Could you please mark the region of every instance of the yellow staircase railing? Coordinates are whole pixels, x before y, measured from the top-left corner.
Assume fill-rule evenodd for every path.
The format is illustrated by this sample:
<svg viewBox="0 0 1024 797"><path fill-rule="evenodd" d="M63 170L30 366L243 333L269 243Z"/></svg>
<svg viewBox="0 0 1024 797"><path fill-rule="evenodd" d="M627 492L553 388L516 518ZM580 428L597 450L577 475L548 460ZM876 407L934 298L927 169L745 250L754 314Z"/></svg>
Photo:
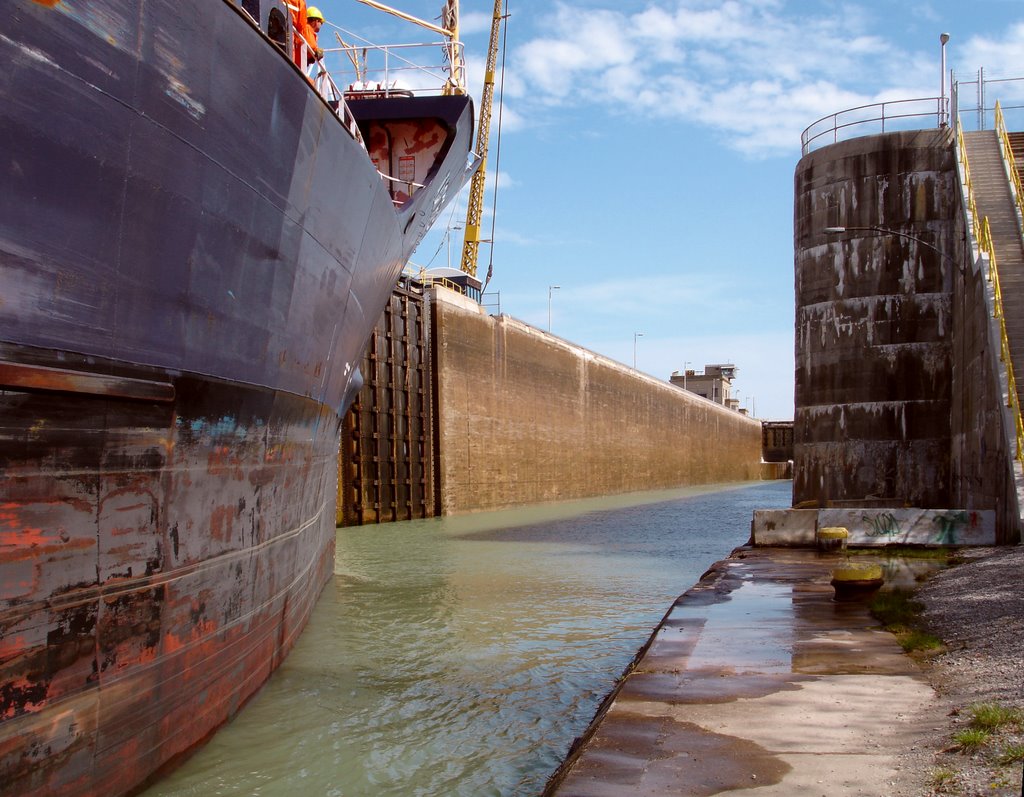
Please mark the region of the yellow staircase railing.
<svg viewBox="0 0 1024 797"><path fill-rule="evenodd" d="M978 244L979 250L987 256L989 263L987 278L993 289L994 300L993 317L999 320L1001 344L1000 349L1000 358L1006 370L1007 378L1007 406L1012 411L1016 433L1016 459L1024 465L1024 426L1011 357L998 273L997 260L988 218L979 218L967 157L962 126L958 119L957 126L958 157L963 173L973 238ZM1023 208L1019 176L1014 166L1001 110L997 102L996 111L996 123L1004 159L1009 155L1008 163L1015 186L1018 206Z"/></svg>
<svg viewBox="0 0 1024 797"><path fill-rule="evenodd" d="M1016 163L1005 122L1005 118L999 100L995 106L995 129L999 139L1002 155L1009 173L1017 206L1019 221L1024 219L1024 189Z"/></svg>

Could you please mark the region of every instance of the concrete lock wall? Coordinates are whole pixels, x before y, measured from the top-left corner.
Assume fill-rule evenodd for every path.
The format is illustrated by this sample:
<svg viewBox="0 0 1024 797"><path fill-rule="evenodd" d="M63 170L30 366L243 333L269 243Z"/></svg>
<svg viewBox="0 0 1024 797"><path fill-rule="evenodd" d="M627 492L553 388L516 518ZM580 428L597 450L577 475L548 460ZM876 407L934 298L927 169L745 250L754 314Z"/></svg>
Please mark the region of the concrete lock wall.
<svg viewBox="0 0 1024 797"><path fill-rule="evenodd" d="M794 506L920 507L929 509L994 510L995 540L1010 543L1018 538L1015 490L998 377L999 343L985 299L988 283L974 261L968 239L951 131L938 129L864 137L823 148L801 159L795 177L796 378L794 433ZM852 230L840 235L825 234L825 227L882 227L925 242L874 230Z"/></svg>
<svg viewBox="0 0 1024 797"><path fill-rule="evenodd" d="M436 288L432 315L434 352L436 358L439 492L444 514L694 484L760 478L761 423L505 316L488 317L479 306L443 288Z"/></svg>
<svg viewBox="0 0 1024 797"><path fill-rule="evenodd" d="M794 504L835 505L858 502L879 506L949 507L951 499L951 355L954 264L936 251L909 238L875 231L851 231L838 235L825 234L825 227L881 227L914 236L956 260L958 195L951 131L945 129L867 136L827 147L803 157L795 175L796 383L794 430Z"/></svg>

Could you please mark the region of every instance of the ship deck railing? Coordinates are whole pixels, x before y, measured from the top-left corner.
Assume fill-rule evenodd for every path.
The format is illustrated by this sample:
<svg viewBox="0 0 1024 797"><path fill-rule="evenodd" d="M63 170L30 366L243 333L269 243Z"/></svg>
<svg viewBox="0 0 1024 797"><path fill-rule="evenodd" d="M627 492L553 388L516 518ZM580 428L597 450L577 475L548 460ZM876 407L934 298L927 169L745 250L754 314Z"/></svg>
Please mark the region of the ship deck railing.
<svg viewBox="0 0 1024 797"><path fill-rule="evenodd" d="M311 50L303 44L303 60L310 65L302 70L312 74L311 79L318 92L335 111L350 134L365 147L357 122L347 105L346 99L427 95L464 94L465 90L456 80L448 63L448 57L456 52L456 63L461 64L462 43L457 42L435 42L356 47L348 46L323 50L325 55L320 61L316 61ZM436 53L438 47L443 47L445 54L444 63L430 66L417 63L406 55L428 48ZM370 70L367 60L373 52L380 59L380 66ZM329 54L342 65L332 70L327 66ZM335 75L339 77L344 88L338 85ZM345 69L346 60L352 65ZM395 179L382 174L388 180Z"/></svg>
<svg viewBox="0 0 1024 797"><path fill-rule="evenodd" d="M352 32L327 22L340 46L335 48L321 48L323 55L319 60L305 41L300 38L297 66L336 114L350 135L366 148L356 120L347 105L346 98L466 94L465 77L464 45L450 36L435 41L381 45L375 44ZM259 9L245 0L227 0L228 4L238 7L251 24L260 30ZM287 57L290 26L290 21L281 15L280 38L270 38ZM325 27L319 38L322 45L329 34ZM424 53L428 53L423 64L413 60ZM356 45L348 44L343 36L360 43ZM445 30L428 25L431 29L448 34ZM328 66L331 60L337 65Z"/></svg>
<svg viewBox="0 0 1024 797"><path fill-rule="evenodd" d="M320 67L312 78L315 88L337 115L350 135L365 148L365 143L355 118L346 104L344 92L340 90L329 71L324 68Z"/></svg>
<svg viewBox="0 0 1024 797"><path fill-rule="evenodd" d="M324 50L325 58L315 62L308 47L302 46L304 60L310 65L302 71L311 73L311 80L319 93L335 111L351 135L359 142L363 143L357 122L345 102L346 98L375 97L393 97L438 94L465 93L457 90L454 81L445 75L441 66L427 67L413 62L400 53L416 48L438 48L438 42L411 44L387 45L377 48L383 57L383 64L379 70L370 71L364 66L368 48L361 48L359 56L354 53L355 48L347 47ZM331 70L326 65L326 56L331 53L348 55L354 65L362 60L362 68ZM334 74L344 75L355 79L342 81L348 88L340 88ZM424 80L424 76L430 79L430 85ZM417 76L410 80L409 74Z"/></svg>
<svg viewBox="0 0 1024 797"><path fill-rule="evenodd" d="M349 32L339 28L344 35L334 32L340 46L330 48L324 47L325 57L340 63L330 68L349 94L364 95L370 93L379 96L444 95L467 93L464 59L464 46L462 42L444 39L432 41L380 45L364 40L359 44L349 44L346 39L360 38Z"/></svg>

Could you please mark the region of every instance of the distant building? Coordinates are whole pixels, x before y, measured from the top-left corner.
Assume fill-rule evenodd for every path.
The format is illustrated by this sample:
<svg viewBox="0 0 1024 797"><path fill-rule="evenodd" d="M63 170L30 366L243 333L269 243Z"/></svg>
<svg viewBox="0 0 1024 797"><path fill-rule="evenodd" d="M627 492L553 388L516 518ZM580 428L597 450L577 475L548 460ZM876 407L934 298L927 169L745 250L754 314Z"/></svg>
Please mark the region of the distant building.
<svg viewBox="0 0 1024 797"><path fill-rule="evenodd" d="M732 409L738 409L739 401L731 396L731 384L738 369L734 364L707 364L701 374L691 369L681 373L677 371L670 376L670 383Z"/></svg>

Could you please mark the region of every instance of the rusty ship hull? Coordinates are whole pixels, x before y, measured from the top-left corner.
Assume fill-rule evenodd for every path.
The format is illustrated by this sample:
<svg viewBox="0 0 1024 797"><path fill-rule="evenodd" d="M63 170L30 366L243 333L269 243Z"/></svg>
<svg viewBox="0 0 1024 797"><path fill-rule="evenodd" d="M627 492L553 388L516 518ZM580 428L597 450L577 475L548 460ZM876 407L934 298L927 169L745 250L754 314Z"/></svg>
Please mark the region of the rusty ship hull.
<svg viewBox="0 0 1024 797"><path fill-rule="evenodd" d="M292 647L333 569L339 419L360 386L356 364L406 259L447 199L465 182L473 109L466 96L362 100L348 124L274 42L291 31L281 2L209 0L0 0L0 274L0 795L129 793L207 738L259 688ZM416 175L403 194L381 175L398 156ZM403 156L393 132L413 130L417 146Z"/></svg>

